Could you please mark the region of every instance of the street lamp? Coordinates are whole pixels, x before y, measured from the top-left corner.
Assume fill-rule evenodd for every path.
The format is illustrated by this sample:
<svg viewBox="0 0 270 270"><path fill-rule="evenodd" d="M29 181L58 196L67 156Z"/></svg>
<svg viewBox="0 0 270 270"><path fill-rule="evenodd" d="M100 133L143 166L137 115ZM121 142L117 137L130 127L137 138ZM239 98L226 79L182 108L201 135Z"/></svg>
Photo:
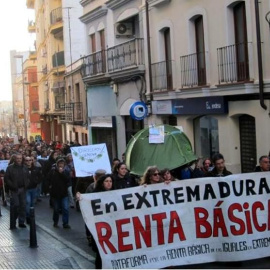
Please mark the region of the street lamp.
<svg viewBox="0 0 270 270"><path fill-rule="evenodd" d="M14 59L15 58L21 59L21 66L22 70L21 75L22 73L22 78L23 94L23 103L24 119L24 135L27 142L27 130L26 113L25 96L25 88L24 84L25 85L24 77L23 60L23 55L14 55Z"/></svg>

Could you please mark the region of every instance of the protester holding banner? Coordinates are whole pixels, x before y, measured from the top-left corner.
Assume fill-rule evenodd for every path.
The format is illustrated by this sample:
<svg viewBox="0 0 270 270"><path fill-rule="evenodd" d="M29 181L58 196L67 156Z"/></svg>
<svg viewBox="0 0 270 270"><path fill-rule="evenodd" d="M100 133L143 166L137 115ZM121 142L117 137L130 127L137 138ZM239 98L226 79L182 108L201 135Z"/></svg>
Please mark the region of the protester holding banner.
<svg viewBox="0 0 270 270"><path fill-rule="evenodd" d="M160 175L163 180L163 183L164 181L167 185L168 184L172 181L178 180L179 179L175 179L172 175L169 169L167 168L164 169L160 171Z"/></svg>
<svg viewBox="0 0 270 270"><path fill-rule="evenodd" d="M134 177L129 174L125 163L121 162L116 165L116 167L117 175L114 175L114 189L121 189L133 187L138 186L138 184L135 179Z"/></svg>
<svg viewBox="0 0 270 270"><path fill-rule="evenodd" d="M225 161L223 155L219 153L217 154L215 154L212 159L214 167L212 171L209 172L204 176L209 177L221 177L231 175L232 173L226 169L225 165Z"/></svg>
<svg viewBox="0 0 270 270"><path fill-rule="evenodd" d="M113 179L111 174L107 174L103 176L99 178L99 179L96 183L96 184L95 188L93 192L95 193L97 192L101 192L113 190ZM96 255L95 264L96 269L102 269L102 262L99 251L95 242L93 238L93 241L92 248L95 253L96 251Z"/></svg>
<svg viewBox="0 0 270 270"><path fill-rule="evenodd" d="M268 155L264 155L260 157L259 160L259 166L256 166L255 171L255 172L259 172L270 171L270 157L266 156Z"/></svg>
<svg viewBox="0 0 270 270"><path fill-rule="evenodd" d="M162 181L159 174L159 169L155 166L149 166L146 170L142 178L141 185L145 185L161 183Z"/></svg>
<svg viewBox="0 0 270 270"><path fill-rule="evenodd" d="M81 194L88 193L90 193L94 191L96 183L97 183L98 179L106 174L106 171L101 169L98 169L93 176L80 178L78 180L76 188L76 197L77 201L76 203L77 211L79 208L79 204L78 200L79 200ZM85 223L85 228L86 236L88 243L89 246L92 246L92 236L88 228Z"/></svg>
<svg viewBox="0 0 270 270"><path fill-rule="evenodd" d="M210 158L206 158L203 160L203 164L201 165L204 165L200 168L202 172L206 175L210 170L211 172L212 166L212 162Z"/></svg>

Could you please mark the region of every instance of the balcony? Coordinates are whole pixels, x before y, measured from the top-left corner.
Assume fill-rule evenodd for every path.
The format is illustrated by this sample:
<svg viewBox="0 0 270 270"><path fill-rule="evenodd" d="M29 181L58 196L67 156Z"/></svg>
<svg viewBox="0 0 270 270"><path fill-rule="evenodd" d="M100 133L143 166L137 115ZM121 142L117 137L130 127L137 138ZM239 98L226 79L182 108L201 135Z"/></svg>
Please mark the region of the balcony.
<svg viewBox="0 0 270 270"><path fill-rule="evenodd" d="M217 49L218 63L218 68L219 84L227 84L241 82L246 82L250 81L249 72L248 46L248 43L241 43L219 48Z"/></svg>
<svg viewBox="0 0 270 270"><path fill-rule="evenodd" d="M205 86L206 84L206 69L205 58L206 52L200 52L192 54L188 55L182 56L180 58L181 76L182 88L186 87L190 88L194 87Z"/></svg>
<svg viewBox="0 0 270 270"><path fill-rule="evenodd" d="M96 76L94 75L102 74L106 73L106 51L104 50L97 52L84 57L83 62L82 69L81 67L82 77Z"/></svg>
<svg viewBox="0 0 270 270"><path fill-rule="evenodd" d="M108 72L114 72L129 68L136 67L136 68L144 64L143 43L143 39L139 38L137 38L115 46L107 49L107 54Z"/></svg>
<svg viewBox="0 0 270 270"><path fill-rule="evenodd" d="M163 62L154 63L151 65L152 73L152 83L153 91L165 91L172 90L173 88L173 84L172 69L173 61L161 61Z"/></svg>
<svg viewBox="0 0 270 270"><path fill-rule="evenodd" d="M83 111L82 102L76 102L74 103L68 103L64 104L65 114L66 115L62 115L60 119L62 123L83 124Z"/></svg>
<svg viewBox="0 0 270 270"><path fill-rule="evenodd" d="M36 25L34 21L28 21L28 32L31 33L35 33L36 31Z"/></svg>
<svg viewBox="0 0 270 270"><path fill-rule="evenodd" d="M54 34L55 35L59 33L59 32L62 33L63 31L63 23L62 10L62 6L51 11L50 16L50 33Z"/></svg>

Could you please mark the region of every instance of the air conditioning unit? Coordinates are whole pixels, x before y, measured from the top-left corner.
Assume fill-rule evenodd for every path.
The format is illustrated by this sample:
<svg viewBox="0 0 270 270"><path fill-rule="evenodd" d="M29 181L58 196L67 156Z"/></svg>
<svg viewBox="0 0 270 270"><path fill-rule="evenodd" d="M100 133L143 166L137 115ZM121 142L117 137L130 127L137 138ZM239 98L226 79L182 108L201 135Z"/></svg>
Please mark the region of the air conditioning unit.
<svg viewBox="0 0 270 270"><path fill-rule="evenodd" d="M131 36L133 36L133 23L126 22L122 22L120 23L116 23L115 27L115 31L116 37Z"/></svg>

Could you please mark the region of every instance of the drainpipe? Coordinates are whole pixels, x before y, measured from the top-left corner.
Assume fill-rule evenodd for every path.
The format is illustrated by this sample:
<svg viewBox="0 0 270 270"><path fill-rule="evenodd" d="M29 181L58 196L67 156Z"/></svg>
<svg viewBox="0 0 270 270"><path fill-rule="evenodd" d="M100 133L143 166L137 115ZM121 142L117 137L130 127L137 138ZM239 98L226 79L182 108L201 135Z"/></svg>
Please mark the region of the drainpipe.
<svg viewBox="0 0 270 270"><path fill-rule="evenodd" d="M257 43L257 48L258 66L259 85L259 93L260 103L261 107L265 110L267 109L267 107L264 102L264 94L263 75L262 57L261 42L260 25L259 6L259 1L257 0L255 0L255 11L256 25Z"/></svg>
<svg viewBox="0 0 270 270"><path fill-rule="evenodd" d="M148 67L149 77L150 97L150 101L152 101L152 93L153 89L152 84L152 73L151 64L152 66L151 57L151 48L150 35L150 31L149 14L149 5L148 0L145 1L146 15L146 26L147 42L148 60Z"/></svg>

